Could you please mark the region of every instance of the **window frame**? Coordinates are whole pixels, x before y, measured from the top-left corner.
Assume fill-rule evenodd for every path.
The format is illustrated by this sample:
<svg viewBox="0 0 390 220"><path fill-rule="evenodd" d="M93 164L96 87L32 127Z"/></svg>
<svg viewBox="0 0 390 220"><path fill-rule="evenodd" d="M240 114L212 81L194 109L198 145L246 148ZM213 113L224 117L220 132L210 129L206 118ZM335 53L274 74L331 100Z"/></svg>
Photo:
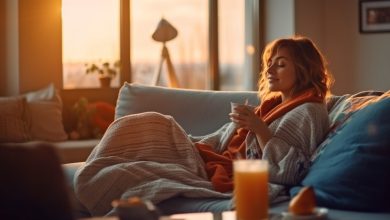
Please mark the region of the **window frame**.
<svg viewBox="0 0 390 220"><path fill-rule="evenodd" d="M251 55L245 54L245 63L246 73L250 73L245 78L245 86L246 90L253 90L257 88L257 81L260 68L260 55L264 45L263 25L261 17L265 14L261 11L264 7L264 0L245 0L245 45L252 45L255 49L255 53ZM123 85L126 82L132 82L131 47L131 18L131 0L120 0L120 36L120 59L119 86ZM219 0L209 0L209 12L208 61L208 76L206 88L212 90L220 90L219 54L218 43L218 8ZM71 89L74 90L83 91L88 90L101 91L101 88L92 88L90 89ZM109 90L114 93L118 91L118 88L106 88L105 93ZM67 89L62 91L67 91Z"/></svg>

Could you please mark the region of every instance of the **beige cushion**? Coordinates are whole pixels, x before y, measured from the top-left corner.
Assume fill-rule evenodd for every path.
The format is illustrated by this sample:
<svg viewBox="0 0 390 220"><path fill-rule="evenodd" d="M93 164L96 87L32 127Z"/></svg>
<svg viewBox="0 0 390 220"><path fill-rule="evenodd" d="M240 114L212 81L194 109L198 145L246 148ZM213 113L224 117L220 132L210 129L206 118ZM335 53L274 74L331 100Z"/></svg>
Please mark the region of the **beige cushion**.
<svg viewBox="0 0 390 220"><path fill-rule="evenodd" d="M56 141L62 141L67 139L67 135L64 129L62 121L62 101L53 84L51 84L46 87L42 89L24 94L27 100L27 105L31 122L31 135L33 140Z"/></svg>
<svg viewBox="0 0 390 220"><path fill-rule="evenodd" d="M24 95L26 98L27 102L42 101L59 101L61 102L60 98L59 98L55 87L54 84L50 83L49 85L45 87L38 90L32 91L25 94Z"/></svg>
<svg viewBox="0 0 390 220"><path fill-rule="evenodd" d="M26 101L25 97L17 96L19 97L6 97L8 98L2 97L0 99L0 142L4 143L5 142L19 142L28 141L30 137L29 133L27 116L26 111Z"/></svg>

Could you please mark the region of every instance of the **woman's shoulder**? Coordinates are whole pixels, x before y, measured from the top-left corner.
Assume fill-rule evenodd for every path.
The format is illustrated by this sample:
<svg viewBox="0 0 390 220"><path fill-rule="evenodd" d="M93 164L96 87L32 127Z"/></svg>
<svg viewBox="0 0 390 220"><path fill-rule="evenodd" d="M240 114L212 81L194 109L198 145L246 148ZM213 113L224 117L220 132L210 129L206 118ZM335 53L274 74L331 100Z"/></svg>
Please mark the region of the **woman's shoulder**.
<svg viewBox="0 0 390 220"><path fill-rule="evenodd" d="M311 102L306 102L296 107L289 112L288 115L292 116L293 115L298 115L302 116L307 115L307 116L314 115L318 116L318 115L328 116L328 113L327 108L325 103Z"/></svg>
<svg viewBox="0 0 390 220"><path fill-rule="evenodd" d="M319 128L323 128L324 131L328 126L329 122L327 110L325 104L319 103L313 103L305 103L298 106L288 112L283 116L276 120L273 126L277 126L281 130L285 130L281 128L289 128L289 133L292 128L296 130L308 131L305 129ZM311 131L314 132L315 129Z"/></svg>
<svg viewBox="0 0 390 220"><path fill-rule="evenodd" d="M326 124L328 120L328 112L325 104L321 103L309 102L297 106L284 114L284 115L275 120L272 124L273 126L278 125L276 126L281 126L287 124L289 125L287 126L297 126L304 125L308 123L322 123Z"/></svg>
<svg viewBox="0 0 390 220"><path fill-rule="evenodd" d="M305 111L310 111L327 110L327 107L325 103L315 102L306 102L296 107L294 110Z"/></svg>

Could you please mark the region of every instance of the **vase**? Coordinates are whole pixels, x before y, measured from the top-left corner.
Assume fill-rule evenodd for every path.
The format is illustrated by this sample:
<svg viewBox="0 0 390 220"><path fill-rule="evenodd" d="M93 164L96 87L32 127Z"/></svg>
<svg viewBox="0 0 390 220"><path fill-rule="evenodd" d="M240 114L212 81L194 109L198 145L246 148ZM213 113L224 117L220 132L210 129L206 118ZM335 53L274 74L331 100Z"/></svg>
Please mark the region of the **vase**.
<svg viewBox="0 0 390 220"><path fill-rule="evenodd" d="M111 83L111 80L112 78L108 76L101 76L103 77L99 77L100 85L102 88L109 88Z"/></svg>

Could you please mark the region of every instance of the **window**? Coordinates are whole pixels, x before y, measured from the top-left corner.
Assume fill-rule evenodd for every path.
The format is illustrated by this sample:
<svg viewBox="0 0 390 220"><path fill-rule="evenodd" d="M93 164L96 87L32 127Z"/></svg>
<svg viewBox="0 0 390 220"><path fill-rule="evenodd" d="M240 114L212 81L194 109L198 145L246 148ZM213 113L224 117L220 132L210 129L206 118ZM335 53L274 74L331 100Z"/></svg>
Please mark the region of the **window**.
<svg viewBox="0 0 390 220"><path fill-rule="evenodd" d="M162 17L173 25L178 31L178 37L166 43L181 88L212 89L208 82L210 78L210 70L218 73L217 87L223 90L243 90L254 89L248 83L257 72L251 66L257 54L252 51L258 51L258 44L248 42L248 36L253 39L253 28L259 28L252 22L248 23L248 19L255 19L253 6L258 7L258 0L160 0L62 0L63 26L63 83L65 89L82 88L95 88L99 86L96 75L85 74L85 64L93 62L114 62L120 60L121 55L122 67L131 65L131 69L118 74L113 85L119 87L124 79L123 74L128 74L132 82L151 84L161 62L162 43L154 41L151 36ZM163 62L162 79L160 84L166 84L166 64ZM218 37L215 41L210 40L213 32L218 32ZM129 55L123 55L123 50L127 50L129 48ZM218 25L211 25L213 19L218 21ZM217 70L211 70L210 66L218 66ZM251 50L254 56L247 58ZM130 31L129 37L122 34ZM128 18L131 23L122 21ZM249 63L248 59L253 59ZM124 5L127 9L123 10Z"/></svg>
<svg viewBox="0 0 390 220"><path fill-rule="evenodd" d="M220 86L221 90L245 90L244 86L245 72L244 68L245 52L245 1L237 0L222 0L218 6L219 18L219 28L218 32L219 42L219 59L220 81Z"/></svg>
<svg viewBox="0 0 390 220"><path fill-rule="evenodd" d="M84 88L94 88L99 87L98 77L94 74L85 74L86 64L108 62L113 63L119 60L119 4L120 0L62 0L63 36L63 85L64 89ZM114 88L119 86L119 74L118 73L111 84Z"/></svg>
<svg viewBox="0 0 390 220"><path fill-rule="evenodd" d="M189 88L205 89L207 76L208 55L208 0L166 0L162 1L150 0L132 0L130 9L131 21L131 52L132 78L134 82L149 84L153 83L153 78L157 71L161 60L162 46L161 42L154 41L151 37L157 26L161 18L165 19L176 28L178 32L178 36L166 43L179 83L180 87ZM162 80L158 84L166 84L166 63L164 63L161 76Z"/></svg>

